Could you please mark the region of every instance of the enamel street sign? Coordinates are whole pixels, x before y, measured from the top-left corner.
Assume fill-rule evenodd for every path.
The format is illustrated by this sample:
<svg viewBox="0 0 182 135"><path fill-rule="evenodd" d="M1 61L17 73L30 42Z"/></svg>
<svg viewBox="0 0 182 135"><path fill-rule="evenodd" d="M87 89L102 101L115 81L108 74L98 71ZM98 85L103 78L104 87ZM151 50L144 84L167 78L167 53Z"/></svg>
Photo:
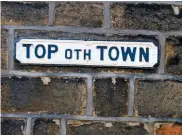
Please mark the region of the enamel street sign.
<svg viewBox="0 0 182 135"><path fill-rule="evenodd" d="M153 44L153 42L137 42L103 41L93 41L71 40L60 40L38 39L22 39L16 43L16 59L22 64L55 65L62 66L66 65L73 66L77 65L84 66L92 66L115 67L127 67L132 68L130 67L141 68L150 68L157 64L158 60L158 47Z"/></svg>

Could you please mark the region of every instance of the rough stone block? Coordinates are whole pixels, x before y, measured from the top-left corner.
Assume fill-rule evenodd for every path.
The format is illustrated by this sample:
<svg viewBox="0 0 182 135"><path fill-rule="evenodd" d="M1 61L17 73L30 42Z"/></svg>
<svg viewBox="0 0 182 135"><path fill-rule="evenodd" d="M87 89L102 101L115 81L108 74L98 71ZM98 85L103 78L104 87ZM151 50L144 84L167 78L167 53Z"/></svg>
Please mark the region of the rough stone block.
<svg viewBox="0 0 182 135"><path fill-rule="evenodd" d="M26 124L25 120L21 119L17 119L13 118L9 119L10 118L1 118L1 134L4 135L21 135L25 134L25 126Z"/></svg>
<svg viewBox="0 0 182 135"><path fill-rule="evenodd" d="M95 79L94 84L94 106L96 115L101 116L122 116L127 115L128 97L128 81L122 78L107 78L105 79Z"/></svg>
<svg viewBox="0 0 182 135"><path fill-rule="evenodd" d="M77 122L69 121L68 120L68 124L67 135L149 135L147 131L147 130L144 129L144 125L139 123L128 123L110 122L99 122L89 121L83 122L75 121Z"/></svg>
<svg viewBox="0 0 182 135"><path fill-rule="evenodd" d="M37 119L34 121L33 130L33 135L60 135L60 124L59 120L42 119Z"/></svg>
<svg viewBox="0 0 182 135"><path fill-rule="evenodd" d="M103 11L103 5L102 3L98 3L80 2L62 2L58 4L56 8L55 25L62 25L73 26L90 27L102 27L104 18Z"/></svg>
<svg viewBox="0 0 182 135"><path fill-rule="evenodd" d="M178 36L179 37L168 37L166 41L166 59L165 57L166 69L165 67L166 72L171 73L178 74L182 74L182 37Z"/></svg>
<svg viewBox="0 0 182 135"><path fill-rule="evenodd" d="M44 2L2 2L1 5L1 24L4 25L47 25L48 23L48 4Z"/></svg>
<svg viewBox="0 0 182 135"><path fill-rule="evenodd" d="M69 114L80 115L84 114L86 106L86 87L85 80L84 79L72 78L50 78L46 77L40 78L29 78L21 77L23 78L18 78L12 77L14 78L2 78L1 82L1 86L2 112L19 112L42 113L52 113Z"/></svg>
<svg viewBox="0 0 182 135"><path fill-rule="evenodd" d="M140 80L136 83L135 98L135 111L136 115L143 116L151 116L160 117L158 116L167 117L181 117L182 115L182 82L180 81L161 81L157 80L157 81L144 80Z"/></svg>
<svg viewBox="0 0 182 135"><path fill-rule="evenodd" d="M181 17L175 15L171 5L167 5L147 4L124 4L114 3L111 7L111 17L112 27L116 28L131 29L139 29L158 30L164 31L177 30L182 30L182 24Z"/></svg>
<svg viewBox="0 0 182 135"><path fill-rule="evenodd" d="M8 69L8 30L2 29L1 30L1 69Z"/></svg>

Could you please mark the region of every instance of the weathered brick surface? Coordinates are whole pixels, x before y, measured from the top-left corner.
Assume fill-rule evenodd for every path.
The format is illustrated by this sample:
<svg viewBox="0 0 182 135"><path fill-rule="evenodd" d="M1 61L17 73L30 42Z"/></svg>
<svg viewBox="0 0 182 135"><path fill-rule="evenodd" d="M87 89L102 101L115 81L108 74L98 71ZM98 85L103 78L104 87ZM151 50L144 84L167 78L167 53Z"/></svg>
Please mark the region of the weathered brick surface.
<svg viewBox="0 0 182 135"><path fill-rule="evenodd" d="M55 25L62 25L73 26L90 27L101 27L103 24L104 17L103 12L103 4L101 3L82 2L81 2L61 2L56 8Z"/></svg>
<svg viewBox="0 0 182 135"><path fill-rule="evenodd" d="M8 30L2 29L1 30L1 69L8 69Z"/></svg>
<svg viewBox="0 0 182 135"><path fill-rule="evenodd" d="M2 118L1 121L1 135L23 135L25 132L25 122L24 120L14 119L10 119Z"/></svg>
<svg viewBox="0 0 182 135"><path fill-rule="evenodd" d="M122 78L107 78L105 79L95 79L94 84L94 106L96 115L101 116L122 116L127 115L128 95L128 81Z"/></svg>
<svg viewBox="0 0 182 135"><path fill-rule="evenodd" d="M136 114L137 112L139 116L154 116L173 117L181 117L182 115L182 82L178 81L153 81L145 80L141 80L136 83L135 100L135 108Z"/></svg>
<svg viewBox="0 0 182 135"><path fill-rule="evenodd" d="M43 119L36 119L34 123L33 130L33 135L60 135L60 124L59 120L55 120Z"/></svg>
<svg viewBox="0 0 182 135"><path fill-rule="evenodd" d="M68 124L67 135L146 135L149 133L144 129L143 124L133 123L128 123L110 122L98 122L88 121L84 123L85 122L80 123L80 122L73 122L69 121ZM77 123L81 124L79 125L77 125Z"/></svg>
<svg viewBox="0 0 182 135"><path fill-rule="evenodd" d="M29 38L38 39L36 38L43 39L61 39L80 40L97 40L116 41L151 41L157 44L158 44L158 41L156 37L150 36L144 36L140 35L136 36L130 36L122 35L124 36L116 35L99 34L79 33L69 33L63 32L49 31L51 32L43 31L38 31L34 30L30 31L26 30L16 30L15 33L15 40L17 41L21 38ZM55 66L38 66L34 65L30 66L22 65L16 62L15 63L15 69L19 70L36 71L45 71L64 72L102 72L102 71L106 72L123 73L123 72L130 73L136 73L147 72L151 73L156 72L157 66L153 69L144 69L146 70L141 69L137 69L133 70L134 69L115 68L114 67L112 68L106 67L108 68L94 67L81 67L83 66L75 67L71 66L73 67L65 66L67 67Z"/></svg>
<svg viewBox="0 0 182 135"><path fill-rule="evenodd" d="M156 124L155 125L155 131L154 135L182 135L182 124L167 123L158 123Z"/></svg>
<svg viewBox="0 0 182 135"><path fill-rule="evenodd" d="M50 83L48 79L41 79L44 80L44 85L40 78L16 78L12 77L14 78L2 78L1 87L2 97L1 95L2 103L2 112L36 112L40 113L47 112L52 113L71 114L75 114L80 115L84 113L86 104L86 85L84 79L72 78L74 79L58 78L50 78ZM47 85L46 86L46 82L49 82Z"/></svg>
<svg viewBox="0 0 182 135"><path fill-rule="evenodd" d="M182 74L182 37L169 37L166 41L166 72L170 73L181 74Z"/></svg>
<svg viewBox="0 0 182 135"><path fill-rule="evenodd" d="M163 31L178 30L182 30L182 22L180 17L175 16L175 15L172 9L171 5L161 5L153 4L149 5L145 4L120 4L116 3L111 6L111 11L112 27L116 28L133 29L140 29L159 30Z"/></svg>
<svg viewBox="0 0 182 135"><path fill-rule="evenodd" d="M2 2L1 5L1 24L4 25L47 25L48 21L48 4L43 2Z"/></svg>

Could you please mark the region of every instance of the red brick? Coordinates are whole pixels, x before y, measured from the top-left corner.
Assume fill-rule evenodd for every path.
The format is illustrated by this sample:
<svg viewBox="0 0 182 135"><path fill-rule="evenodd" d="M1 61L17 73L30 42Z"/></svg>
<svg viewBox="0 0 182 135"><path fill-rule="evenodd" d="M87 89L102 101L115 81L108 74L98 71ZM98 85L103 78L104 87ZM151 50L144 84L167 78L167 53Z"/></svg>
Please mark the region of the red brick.
<svg viewBox="0 0 182 135"><path fill-rule="evenodd" d="M173 124L165 123L167 124L163 124L159 125L161 124L156 124L155 127L155 131L154 135L182 135L182 124Z"/></svg>

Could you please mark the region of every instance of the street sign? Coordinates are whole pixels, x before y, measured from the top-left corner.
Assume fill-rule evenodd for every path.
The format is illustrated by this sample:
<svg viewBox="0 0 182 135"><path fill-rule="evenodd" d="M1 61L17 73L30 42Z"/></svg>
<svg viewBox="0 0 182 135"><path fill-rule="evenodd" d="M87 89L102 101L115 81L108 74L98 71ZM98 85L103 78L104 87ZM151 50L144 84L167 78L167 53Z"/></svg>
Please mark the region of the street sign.
<svg viewBox="0 0 182 135"><path fill-rule="evenodd" d="M107 41L93 41L71 40L60 40L38 39L22 39L16 43L16 60L20 61L20 63L25 64L47 65L66 66L66 65L73 66L77 65L84 66L94 66L113 67L146 68L150 68L157 64L158 60L158 47L152 42L141 42Z"/></svg>

